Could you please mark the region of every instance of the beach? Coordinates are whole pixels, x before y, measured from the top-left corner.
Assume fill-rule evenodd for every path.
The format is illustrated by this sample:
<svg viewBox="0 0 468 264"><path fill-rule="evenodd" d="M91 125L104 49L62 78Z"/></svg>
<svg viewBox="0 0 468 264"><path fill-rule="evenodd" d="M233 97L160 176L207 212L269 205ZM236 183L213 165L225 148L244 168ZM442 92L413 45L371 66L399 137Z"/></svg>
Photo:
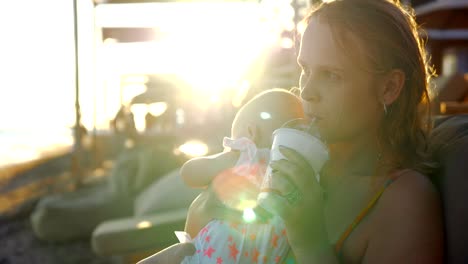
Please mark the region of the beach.
<svg viewBox="0 0 468 264"><path fill-rule="evenodd" d="M11 160L14 156L10 155L10 164L3 164L0 168L0 264L15 263L53 263L119 263L117 259L100 257L95 255L90 246L89 239L80 240L64 243L54 243L38 240L32 230L29 217L40 197L54 193L73 191L75 187L74 180L71 170L71 145L60 142L56 144L46 145L42 148L37 148L38 145L31 144L29 149L20 146L21 151L15 153L29 154L33 153L35 155L22 155L20 159ZM18 145L14 146L15 142L4 140L4 149L10 145L10 152L14 147L18 148ZM2 154L9 154L6 150Z"/></svg>

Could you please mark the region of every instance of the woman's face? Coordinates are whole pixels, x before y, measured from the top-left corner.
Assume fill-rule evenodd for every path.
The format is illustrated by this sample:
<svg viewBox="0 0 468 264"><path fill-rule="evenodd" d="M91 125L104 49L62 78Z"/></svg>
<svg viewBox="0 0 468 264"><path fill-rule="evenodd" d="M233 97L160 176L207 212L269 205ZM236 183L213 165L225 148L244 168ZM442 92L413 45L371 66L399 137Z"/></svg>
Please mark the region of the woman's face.
<svg viewBox="0 0 468 264"><path fill-rule="evenodd" d="M383 109L377 98L377 83L369 72L365 71L361 65L366 65L367 61L352 61L351 57L346 54L334 40L330 27L326 24L312 18L302 37L301 46L298 58L298 62L302 69L300 81L301 95L306 115L312 118L316 118L317 124L323 137L329 143L352 140L359 136L365 136L376 132ZM363 49L357 45L360 41L349 36L347 43L348 52L359 54ZM363 56L351 56L364 58Z"/></svg>

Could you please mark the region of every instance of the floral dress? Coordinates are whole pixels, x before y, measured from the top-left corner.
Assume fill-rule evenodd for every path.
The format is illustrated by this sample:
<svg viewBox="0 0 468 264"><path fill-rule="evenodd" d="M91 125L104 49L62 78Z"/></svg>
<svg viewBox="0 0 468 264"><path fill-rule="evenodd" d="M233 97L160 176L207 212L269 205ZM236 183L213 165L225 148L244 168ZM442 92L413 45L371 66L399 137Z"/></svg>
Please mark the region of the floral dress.
<svg viewBox="0 0 468 264"><path fill-rule="evenodd" d="M196 252L193 256L186 257L182 262L183 264L198 263L229 264L234 263L295 263L286 259L290 250L286 235L285 225L279 216L274 216L266 223L235 223L222 220L214 219L205 226L191 242L195 244ZM230 177L245 177L255 185L259 189L263 180L270 153L269 149L257 149L256 145L250 140L246 138L234 139L224 138L223 145L232 149L240 151L240 157L234 169L235 174Z"/></svg>

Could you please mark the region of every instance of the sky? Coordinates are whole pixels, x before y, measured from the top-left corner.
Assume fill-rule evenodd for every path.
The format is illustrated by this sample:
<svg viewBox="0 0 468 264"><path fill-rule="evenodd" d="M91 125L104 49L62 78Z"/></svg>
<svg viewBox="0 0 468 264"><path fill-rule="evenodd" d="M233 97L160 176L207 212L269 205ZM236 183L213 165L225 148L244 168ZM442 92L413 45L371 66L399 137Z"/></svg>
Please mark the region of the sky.
<svg viewBox="0 0 468 264"><path fill-rule="evenodd" d="M201 99L211 95L220 87L245 83L242 79L237 79L261 52L275 41L276 31L283 26L284 21L290 21L291 11L287 0L264 1L263 9L252 3L240 6L233 4L227 8L219 5L195 6L169 4L139 8L119 5L118 8L94 9L91 0L80 0L79 5L80 98L84 125L89 129L96 119L105 126L119 108L119 75L128 71L159 69L172 69L197 89ZM0 49L0 68L2 72L0 80L0 130L15 128L33 128L37 127L54 129L73 125L75 121L75 78L73 0L25 0L21 1L8 1L0 4L0 31L2 35ZM126 45L109 43L101 40L94 27L94 21L98 25L117 23L131 23L117 26L156 26L177 34L169 34L171 38L159 43ZM269 24L260 24L258 14L266 17ZM278 20L271 20L271 16L278 16ZM192 22L184 21L181 17Z"/></svg>
<svg viewBox="0 0 468 264"><path fill-rule="evenodd" d="M51 126L64 126L73 122L74 92L73 17L72 0L25 0L23 1L6 1L0 5L0 31L2 35L0 49L0 68L2 72L0 80L0 129L24 127Z"/></svg>
<svg viewBox="0 0 468 264"><path fill-rule="evenodd" d="M213 111L225 91L231 91L233 105L249 88L246 71L257 61L263 58L264 51L285 42L280 37L280 30L291 27L293 11L290 6L290 0L263 0L261 7L256 1L248 3L231 1L227 6L220 2L215 4L171 3L140 5L100 5L95 9L91 0L78 0L78 13L80 102L82 113L82 122L89 131L95 124L97 129L107 129L110 121L118 110L123 97L130 99L143 91L134 88L122 87L124 76L161 72L175 74L192 87L185 97L199 105L198 110ZM73 0L23 0L19 1L0 1L0 103L0 160L5 164L35 158L44 150L59 145L72 145L71 128L75 122L75 60ZM140 43L116 43L111 40L102 40L99 27L150 27L165 31L165 38L154 42ZM143 107L139 120L135 115L136 128L144 128L144 115L148 109ZM202 116L198 111L194 116Z"/></svg>

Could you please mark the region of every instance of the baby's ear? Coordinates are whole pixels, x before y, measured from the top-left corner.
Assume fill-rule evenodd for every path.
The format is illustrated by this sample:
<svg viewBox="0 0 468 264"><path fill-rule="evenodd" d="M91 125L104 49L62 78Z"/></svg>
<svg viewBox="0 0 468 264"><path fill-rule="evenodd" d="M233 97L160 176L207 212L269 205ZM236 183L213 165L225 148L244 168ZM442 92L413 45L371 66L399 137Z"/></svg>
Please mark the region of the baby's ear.
<svg viewBox="0 0 468 264"><path fill-rule="evenodd" d="M260 135L258 126L255 124L250 123L247 127L248 137L254 142L258 142L260 139Z"/></svg>

